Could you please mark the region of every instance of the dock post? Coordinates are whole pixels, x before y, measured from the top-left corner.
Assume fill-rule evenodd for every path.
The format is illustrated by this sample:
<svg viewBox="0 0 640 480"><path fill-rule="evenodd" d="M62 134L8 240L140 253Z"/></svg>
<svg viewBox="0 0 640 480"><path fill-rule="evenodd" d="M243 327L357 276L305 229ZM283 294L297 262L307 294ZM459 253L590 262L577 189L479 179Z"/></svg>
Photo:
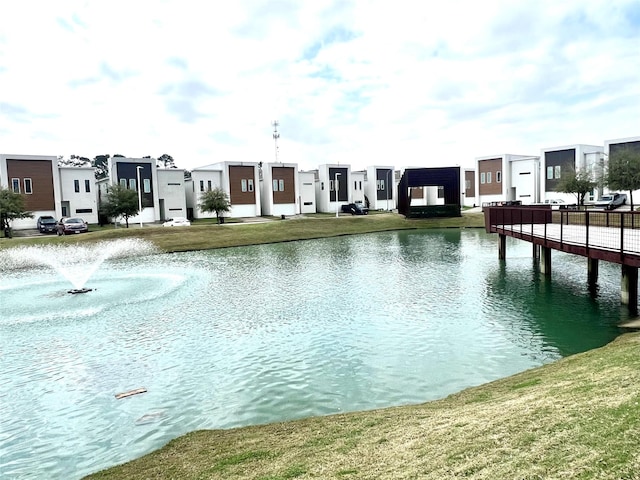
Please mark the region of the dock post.
<svg viewBox="0 0 640 480"><path fill-rule="evenodd" d="M533 243L533 259L535 260L539 260L540 258L540 245Z"/></svg>
<svg viewBox="0 0 640 480"><path fill-rule="evenodd" d="M499 235L499 252L498 252L500 261L501 260L505 260L506 258L506 235L500 234Z"/></svg>
<svg viewBox="0 0 640 480"><path fill-rule="evenodd" d="M599 260L594 258L588 258L588 285L590 289L596 286L598 278L599 270Z"/></svg>
<svg viewBox="0 0 640 480"><path fill-rule="evenodd" d="M621 294L621 302L627 305L631 314L635 316L638 312L638 268L625 265L622 265Z"/></svg>
<svg viewBox="0 0 640 480"><path fill-rule="evenodd" d="M542 246L541 248L542 252L541 264L540 262L541 272L546 276L551 276L551 248Z"/></svg>

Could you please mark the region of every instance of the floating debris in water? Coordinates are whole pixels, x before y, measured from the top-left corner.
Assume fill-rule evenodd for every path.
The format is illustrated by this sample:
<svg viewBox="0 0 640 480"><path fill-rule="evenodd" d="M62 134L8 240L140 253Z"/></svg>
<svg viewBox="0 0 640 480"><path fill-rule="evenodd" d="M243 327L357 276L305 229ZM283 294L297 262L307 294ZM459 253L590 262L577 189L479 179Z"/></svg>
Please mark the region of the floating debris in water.
<svg viewBox="0 0 640 480"><path fill-rule="evenodd" d="M147 389L143 387L132 390L114 395L116 399L120 399L147 392Z"/></svg>

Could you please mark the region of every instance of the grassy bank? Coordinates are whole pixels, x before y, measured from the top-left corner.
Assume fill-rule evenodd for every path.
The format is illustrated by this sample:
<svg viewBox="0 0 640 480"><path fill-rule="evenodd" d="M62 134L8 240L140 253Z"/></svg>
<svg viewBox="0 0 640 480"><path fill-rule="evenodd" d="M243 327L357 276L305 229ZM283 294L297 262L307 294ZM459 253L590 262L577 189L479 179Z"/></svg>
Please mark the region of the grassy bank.
<svg viewBox="0 0 640 480"><path fill-rule="evenodd" d="M640 479L640 391L640 335L627 334L605 347L578 355L430 403L221 431L197 431L176 439L160 450L126 464L92 475L91 479L309 479L433 479L454 478L497 479Z"/></svg>
<svg viewBox="0 0 640 480"><path fill-rule="evenodd" d="M484 225L484 216L480 213L469 213L456 218L409 220L400 215L391 213L363 216L344 216L337 218L331 215L296 219L276 220L259 223L238 223L218 225L210 221L196 222L190 227L165 228L160 226L147 226L141 229L135 224L128 228L108 226L98 228L94 226L88 234L75 235L60 237L50 235L26 238L0 239L0 248L22 245L57 244L61 243L94 242L122 238L139 237L150 241L163 251L171 252L208 249L289 241L384 231L421 228L470 227L480 227Z"/></svg>

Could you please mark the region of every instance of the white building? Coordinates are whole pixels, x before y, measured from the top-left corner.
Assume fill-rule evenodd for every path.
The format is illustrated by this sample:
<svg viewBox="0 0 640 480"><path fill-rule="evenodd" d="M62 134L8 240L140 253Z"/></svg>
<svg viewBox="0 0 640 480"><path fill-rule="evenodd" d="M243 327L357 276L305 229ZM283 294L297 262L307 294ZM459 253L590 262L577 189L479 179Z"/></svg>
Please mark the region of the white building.
<svg viewBox="0 0 640 480"><path fill-rule="evenodd" d="M391 210L395 208L396 194L394 175L394 167L390 166L370 166L366 168L366 178L365 193L369 203L370 210Z"/></svg>
<svg viewBox="0 0 640 480"><path fill-rule="evenodd" d="M342 205L351 203L350 199L351 171L349 165L329 164L319 165L317 172L316 191L316 206L318 212L328 213L340 211Z"/></svg>
<svg viewBox="0 0 640 480"><path fill-rule="evenodd" d="M293 215L300 213L301 199L299 192L299 176L296 164L269 163L262 166L261 195L262 215L272 216Z"/></svg>
<svg viewBox="0 0 640 480"><path fill-rule="evenodd" d="M539 203L540 167L540 157L535 156L504 154L479 157L476 157L477 173L476 198L479 205L489 202L520 201L524 204Z"/></svg>
<svg viewBox="0 0 640 480"><path fill-rule="evenodd" d="M299 188L301 209L300 213L307 214L316 213L316 199L315 188L317 171L298 171L299 184Z"/></svg>
<svg viewBox="0 0 640 480"><path fill-rule="evenodd" d="M60 217L65 217L70 216L83 218L87 223L98 223L98 199L95 175L95 170L92 166L82 167L61 166L63 167L58 167L61 197Z"/></svg>
<svg viewBox="0 0 640 480"><path fill-rule="evenodd" d="M98 199L100 203L106 201L107 190L113 185L117 184L137 192L142 208L138 215L129 218L129 224L159 222L161 218L156 160L152 158L140 158L112 157L108 160L108 173L107 177L98 181Z"/></svg>
<svg viewBox="0 0 640 480"><path fill-rule="evenodd" d="M541 197L540 201L555 199L560 199L567 203L575 204L577 200L575 194L558 192L556 188L562 175L568 172L574 172L587 171L591 172L593 179L597 181L601 179L604 171L604 147L591 145L575 144L560 147L544 148L541 151L542 164ZM589 201L596 200L597 195L594 189L584 200Z"/></svg>
<svg viewBox="0 0 640 480"><path fill-rule="evenodd" d="M187 217L186 190L184 175L184 169L175 169L171 168L167 169L161 168L157 169L158 198L160 219L162 221L172 218L179 217Z"/></svg>
<svg viewBox="0 0 640 480"><path fill-rule="evenodd" d="M202 212L198 207L201 194L206 191L217 187L221 188L228 194L231 207L227 215L231 217L254 217L261 216L261 205L259 175L259 164L255 162L243 162L227 161L196 168L191 171L192 183L187 184L189 213L193 208L193 218L215 218L216 214L212 212Z"/></svg>

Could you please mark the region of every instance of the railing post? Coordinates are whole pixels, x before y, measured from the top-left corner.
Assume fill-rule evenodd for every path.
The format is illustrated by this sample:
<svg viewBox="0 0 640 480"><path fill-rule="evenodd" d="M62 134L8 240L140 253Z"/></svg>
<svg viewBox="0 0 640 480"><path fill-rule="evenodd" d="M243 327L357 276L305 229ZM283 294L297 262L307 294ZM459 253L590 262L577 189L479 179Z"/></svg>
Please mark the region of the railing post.
<svg viewBox="0 0 640 480"><path fill-rule="evenodd" d="M589 248L589 227L590 223L589 212L587 211L585 211L585 219L586 235L585 239L586 243L585 248L586 246L587 252Z"/></svg>
<svg viewBox="0 0 640 480"><path fill-rule="evenodd" d="M624 254L624 213L620 215L620 251L621 259Z"/></svg>

